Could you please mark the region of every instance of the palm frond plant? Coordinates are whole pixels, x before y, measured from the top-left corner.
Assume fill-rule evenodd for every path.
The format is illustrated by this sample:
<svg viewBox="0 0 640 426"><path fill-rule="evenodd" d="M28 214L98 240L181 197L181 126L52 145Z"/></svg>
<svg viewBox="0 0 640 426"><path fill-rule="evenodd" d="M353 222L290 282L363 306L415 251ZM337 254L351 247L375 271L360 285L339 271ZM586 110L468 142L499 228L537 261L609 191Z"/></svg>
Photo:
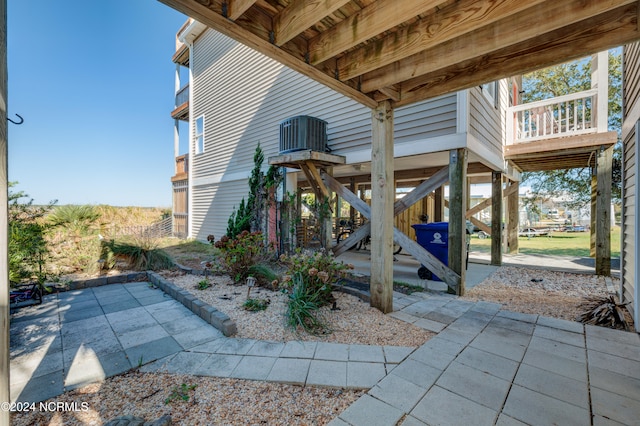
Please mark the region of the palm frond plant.
<svg viewBox="0 0 640 426"><path fill-rule="evenodd" d="M588 324L618 329L628 330L629 326L625 319L625 315L626 303L618 303L614 295L602 297L593 297L589 298L578 307L584 309L584 312L578 316L577 321Z"/></svg>
<svg viewBox="0 0 640 426"><path fill-rule="evenodd" d="M119 241L114 240L103 242L103 259L108 268L114 267L117 260L121 260L126 261L129 267L134 270L159 270L172 268L174 263L170 256L163 250L157 247L153 240L141 238L136 239Z"/></svg>

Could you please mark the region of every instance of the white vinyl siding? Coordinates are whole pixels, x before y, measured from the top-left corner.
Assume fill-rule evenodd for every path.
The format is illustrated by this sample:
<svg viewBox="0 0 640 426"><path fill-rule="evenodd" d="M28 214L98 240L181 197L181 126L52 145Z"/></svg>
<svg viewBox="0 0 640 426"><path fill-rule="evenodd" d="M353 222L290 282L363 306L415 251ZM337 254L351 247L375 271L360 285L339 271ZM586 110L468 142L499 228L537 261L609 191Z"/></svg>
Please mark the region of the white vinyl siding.
<svg viewBox="0 0 640 426"><path fill-rule="evenodd" d="M496 82L498 94L497 96L498 108L496 108L493 100L483 94L483 89L479 87L475 87L468 90L469 96L469 119L468 130L469 134L475 138L490 152L502 158L503 154L503 146L505 142L505 135L503 130L505 127L505 111L507 107L508 99L508 84L507 80L500 80Z"/></svg>
<svg viewBox="0 0 640 426"><path fill-rule="evenodd" d="M371 110L304 76L212 30L207 30L194 42L191 63L193 76L191 108L194 117L206 114L206 129L204 139L204 153L195 157L191 165L193 194L192 229L195 238L202 239L212 232L217 238L226 227L228 217L232 210L248 192L246 181L253 166L253 156L258 142L264 153L266 170L268 157L277 155L279 150L279 125L283 120L300 115L308 115L327 121L328 145L334 154L345 155L355 152L365 152L370 161L371 137ZM456 94L451 94L395 110L395 146L418 146L421 152L433 152L428 139L456 134ZM225 192L224 202L219 207L221 192Z"/></svg>
<svg viewBox="0 0 640 426"><path fill-rule="evenodd" d="M623 149L623 208L622 223L621 282L622 302L632 302L627 305L634 318L636 330L640 332L640 318L637 281L638 277L638 223L640 219L638 216L639 208L637 200L638 172L638 137L636 124L640 119L640 115L629 116L630 112L636 110L640 101L640 43L634 43L624 47L623 52L624 69L623 96L623 107L625 112L622 139L624 144Z"/></svg>

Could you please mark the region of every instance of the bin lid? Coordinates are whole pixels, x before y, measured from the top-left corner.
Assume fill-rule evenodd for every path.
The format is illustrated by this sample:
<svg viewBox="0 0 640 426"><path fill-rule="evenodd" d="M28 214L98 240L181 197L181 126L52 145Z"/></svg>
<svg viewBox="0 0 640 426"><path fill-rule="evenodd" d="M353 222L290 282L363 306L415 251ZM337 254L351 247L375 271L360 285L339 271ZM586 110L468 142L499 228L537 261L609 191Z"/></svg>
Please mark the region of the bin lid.
<svg viewBox="0 0 640 426"><path fill-rule="evenodd" d="M429 231L448 232L448 222L435 222L431 223L424 224L424 223L410 225L416 230L419 231Z"/></svg>

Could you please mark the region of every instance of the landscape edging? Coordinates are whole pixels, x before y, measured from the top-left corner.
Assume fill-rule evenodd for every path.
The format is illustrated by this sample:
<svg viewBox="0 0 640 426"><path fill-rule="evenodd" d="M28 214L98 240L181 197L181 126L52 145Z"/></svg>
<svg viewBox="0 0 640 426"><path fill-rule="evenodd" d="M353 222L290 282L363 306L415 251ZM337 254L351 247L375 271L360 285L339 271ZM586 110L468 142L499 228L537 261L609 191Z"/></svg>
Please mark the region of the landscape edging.
<svg viewBox="0 0 640 426"><path fill-rule="evenodd" d="M170 282L160 275L152 271L116 275L73 281L66 283L64 287L56 286L51 289L55 291L70 291L96 287L106 285L119 283L138 282L147 280L177 301L181 303L195 314L214 327L221 331L225 336L229 337L237 334L237 327L235 321L231 320L228 315L219 311L214 307L202 301L187 291ZM184 272L198 274L198 272L188 268L180 267Z"/></svg>

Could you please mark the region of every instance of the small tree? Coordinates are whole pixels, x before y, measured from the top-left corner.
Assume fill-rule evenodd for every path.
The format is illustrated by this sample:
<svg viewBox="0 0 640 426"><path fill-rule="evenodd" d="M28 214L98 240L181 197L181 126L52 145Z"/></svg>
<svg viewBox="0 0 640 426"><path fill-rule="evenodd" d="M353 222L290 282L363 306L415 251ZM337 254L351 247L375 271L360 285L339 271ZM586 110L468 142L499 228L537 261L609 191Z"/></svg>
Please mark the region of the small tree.
<svg viewBox="0 0 640 426"><path fill-rule="evenodd" d="M249 192L246 203L244 197L238 207L229 217L226 236L230 238L234 238L243 231L254 232L264 232L264 210L268 203L272 189L278 185L282 178L277 167L271 166L266 175L262 171L262 167L264 160L264 154L258 142L254 155L254 164L249 181Z"/></svg>

